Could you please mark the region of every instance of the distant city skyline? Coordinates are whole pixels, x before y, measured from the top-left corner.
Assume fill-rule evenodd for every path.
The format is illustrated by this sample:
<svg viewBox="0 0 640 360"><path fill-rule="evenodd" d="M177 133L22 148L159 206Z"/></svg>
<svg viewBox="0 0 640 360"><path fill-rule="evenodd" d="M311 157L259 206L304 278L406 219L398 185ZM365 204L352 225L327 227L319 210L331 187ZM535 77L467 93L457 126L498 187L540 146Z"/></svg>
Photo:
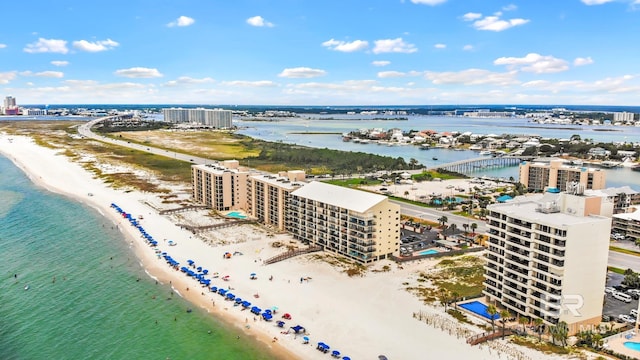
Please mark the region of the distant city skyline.
<svg viewBox="0 0 640 360"><path fill-rule="evenodd" d="M639 53L634 35L640 31L640 0L570 0L550 2L518 1L391 0L306 2L293 0L271 1L187 1L115 0L105 4L74 0L47 2L27 0L14 9L24 16L5 16L0 24L0 95L16 97L21 104L204 104L285 105L546 104L636 106L640 97L640 72L636 64Z"/></svg>

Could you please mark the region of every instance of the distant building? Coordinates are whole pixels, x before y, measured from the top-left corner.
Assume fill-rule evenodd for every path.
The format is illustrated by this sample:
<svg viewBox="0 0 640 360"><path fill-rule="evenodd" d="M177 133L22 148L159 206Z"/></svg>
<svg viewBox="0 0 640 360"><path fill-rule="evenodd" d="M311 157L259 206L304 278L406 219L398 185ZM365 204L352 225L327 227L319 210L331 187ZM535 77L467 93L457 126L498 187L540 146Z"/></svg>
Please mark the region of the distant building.
<svg viewBox="0 0 640 360"><path fill-rule="evenodd" d="M629 238L636 239L640 239L640 206L636 205L629 208L627 213L614 214L612 218L612 232L619 233Z"/></svg>
<svg viewBox="0 0 640 360"><path fill-rule="evenodd" d="M163 108L164 121L178 124L189 123L210 127L218 129L231 128L232 126L232 111L220 109L211 109L197 108L193 109L175 108Z"/></svg>
<svg viewBox="0 0 640 360"><path fill-rule="evenodd" d="M293 237L307 244L320 246L326 251L342 255L363 263L389 258L398 248L400 233L400 206L390 202L386 196L380 195L319 182L312 182L292 192L287 211L287 229Z"/></svg>
<svg viewBox="0 0 640 360"><path fill-rule="evenodd" d="M572 193L542 194L518 197L508 202L488 206L488 238L486 257L484 288L483 292L489 302L494 302L515 314L532 319L541 318L546 325L555 325L562 320L569 325L569 333L573 334L601 322L608 258L608 252L611 223L612 204L605 197L584 192L579 184Z"/></svg>
<svg viewBox="0 0 640 360"><path fill-rule="evenodd" d="M16 103L16 99L14 97L10 96L6 96L3 103L2 114L7 115L18 115L19 113L19 109Z"/></svg>
<svg viewBox="0 0 640 360"><path fill-rule="evenodd" d="M23 108L22 111L22 115L29 116L38 116L47 115L47 110L45 109L25 108Z"/></svg>
<svg viewBox="0 0 640 360"><path fill-rule="evenodd" d="M613 115L613 122L633 122L634 120L634 113L626 112L614 112Z"/></svg>
<svg viewBox="0 0 640 360"><path fill-rule="evenodd" d="M606 173L600 169L582 167L565 165L563 160L559 159L555 159L548 162L522 162L519 167L519 182L523 184L531 192L542 192L549 188L555 188L561 191L566 191L567 184L576 183L581 184L587 189L605 189Z"/></svg>

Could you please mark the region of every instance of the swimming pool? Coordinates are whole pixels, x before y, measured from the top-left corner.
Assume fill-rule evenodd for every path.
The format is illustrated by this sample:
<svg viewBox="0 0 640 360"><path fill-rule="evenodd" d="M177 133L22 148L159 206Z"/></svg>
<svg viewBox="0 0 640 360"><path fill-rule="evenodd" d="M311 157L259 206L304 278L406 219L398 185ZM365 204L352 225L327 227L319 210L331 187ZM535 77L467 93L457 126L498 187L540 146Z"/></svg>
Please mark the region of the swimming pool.
<svg viewBox="0 0 640 360"><path fill-rule="evenodd" d="M624 342L623 345L628 348L635 351L640 351L640 343L638 342L634 342L626 341L628 342Z"/></svg>
<svg viewBox="0 0 640 360"><path fill-rule="evenodd" d="M238 211L234 211L226 214L227 217L230 217L239 219L243 219L247 218L247 216Z"/></svg>
<svg viewBox="0 0 640 360"><path fill-rule="evenodd" d="M433 249L428 249L430 250L425 250L418 253L416 254L419 255L426 255L435 254L439 252Z"/></svg>
<svg viewBox="0 0 640 360"><path fill-rule="evenodd" d="M474 301L469 303L459 304L458 306L463 308L474 313L483 317L490 320L492 316L487 313L487 305L484 304L478 301ZM500 318L499 314L495 314L494 316L493 314L493 319L495 320Z"/></svg>

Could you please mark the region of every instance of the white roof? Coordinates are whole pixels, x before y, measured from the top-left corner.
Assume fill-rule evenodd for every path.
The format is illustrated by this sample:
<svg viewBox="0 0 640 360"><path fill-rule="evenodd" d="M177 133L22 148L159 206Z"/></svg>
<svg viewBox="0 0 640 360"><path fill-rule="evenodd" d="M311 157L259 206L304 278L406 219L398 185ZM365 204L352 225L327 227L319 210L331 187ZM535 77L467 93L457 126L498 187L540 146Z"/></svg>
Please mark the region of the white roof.
<svg viewBox="0 0 640 360"><path fill-rule="evenodd" d="M296 190L291 193L293 195L320 202L346 209L353 210L362 214L383 201L387 200L386 196L370 193L364 191L346 188L321 182L313 181Z"/></svg>

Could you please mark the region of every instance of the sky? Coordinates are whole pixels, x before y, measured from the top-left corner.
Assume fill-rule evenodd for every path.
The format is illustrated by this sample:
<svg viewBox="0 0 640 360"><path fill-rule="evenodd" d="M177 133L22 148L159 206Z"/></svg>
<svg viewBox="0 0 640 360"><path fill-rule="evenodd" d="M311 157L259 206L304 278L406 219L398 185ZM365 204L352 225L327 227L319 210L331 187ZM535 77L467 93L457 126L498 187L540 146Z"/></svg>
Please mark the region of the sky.
<svg viewBox="0 0 640 360"><path fill-rule="evenodd" d="M15 96L18 105L41 104L208 104L255 105L399 105L494 104L640 105L640 0L532 0L510 1L478 0L87 0L25 0L6 5L0 26L0 97Z"/></svg>

